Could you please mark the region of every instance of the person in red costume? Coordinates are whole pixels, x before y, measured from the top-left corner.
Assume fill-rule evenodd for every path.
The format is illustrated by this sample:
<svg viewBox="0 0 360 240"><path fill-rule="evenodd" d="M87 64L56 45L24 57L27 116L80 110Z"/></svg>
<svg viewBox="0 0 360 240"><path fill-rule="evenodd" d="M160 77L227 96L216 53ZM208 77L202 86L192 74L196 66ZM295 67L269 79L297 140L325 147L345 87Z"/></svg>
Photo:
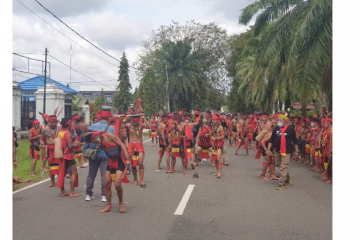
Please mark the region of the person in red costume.
<svg viewBox="0 0 360 240"><path fill-rule="evenodd" d="M125 145L115 134L109 133L105 131L90 131L85 134L87 142L90 142L96 144L100 143L103 149L108 157L108 162L105 176L106 182L106 186L105 191L107 204L105 208L99 211L101 213L108 212L112 210L111 205L111 191L112 181L114 181L116 191L118 196L119 202L119 208L121 213L125 213L126 209L123 203L123 189L121 183L124 177L124 171L131 162ZM124 159L122 159L121 155L124 155Z"/></svg>
<svg viewBox="0 0 360 240"><path fill-rule="evenodd" d="M322 142L321 142L323 150L324 164L325 170L325 174L321 179L327 183L332 183L332 144L333 146L332 138L333 140L332 131L332 115L331 113L326 117L326 121L324 126L324 130Z"/></svg>
<svg viewBox="0 0 360 240"><path fill-rule="evenodd" d="M173 125L169 126L170 137L171 147L171 168L170 173L174 173L175 170L174 170L176 162L176 158L181 158L182 160L182 164L184 169L186 168L185 163L185 158L184 139L182 134L182 130L180 126L180 118L181 116L175 113L174 118Z"/></svg>
<svg viewBox="0 0 360 240"><path fill-rule="evenodd" d="M46 150L47 148L47 154L49 163L50 171L50 178L51 182L50 183L47 187L54 187L55 185L55 175L58 175L59 163L58 159L54 157L55 145L55 138L60 130L61 129L58 125L58 121L56 116L54 115L50 115L49 118L49 128L46 128L42 133L42 134L41 144L46 141L47 145Z"/></svg>
<svg viewBox="0 0 360 240"><path fill-rule="evenodd" d="M129 135L128 144L128 151L130 156L132 160L132 170L134 178L134 182L133 186L138 186L137 171L137 166L139 166L140 184L141 187L146 187L146 184L144 182L144 170L145 168L143 163L145 154L144 147L142 141L142 133L144 128L149 130L150 125L146 119L145 119L143 114L140 114L140 117L136 116L136 117L130 117L131 123L126 123L125 126L128 130ZM144 124L140 123L140 118L144 120Z"/></svg>
<svg viewBox="0 0 360 240"><path fill-rule="evenodd" d="M194 162L194 158L192 148L193 148L192 143L193 135L192 128L198 125L199 123L199 119L201 118L194 118L195 122L194 123L190 123L190 117L189 115L185 115L184 118L184 123L183 121L180 125L182 131L182 135L184 139L183 142L184 142L185 160L185 164L183 167L183 173L186 174L187 162L190 157L191 163L192 170L193 169L195 169Z"/></svg>
<svg viewBox="0 0 360 240"><path fill-rule="evenodd" d="M169 123L168 119L169 119L167 114L164 114L161 119L159 125L157 129L157 134L159 138L159 147L160 145L159 151L159 155L157 171L159 171L162 169L160 165L164 154L166 152L167 173L169 173L171 169L170 164L170 148L171 146L169 140L169 132L170 134L169 127Z"/></svg>
<svg viewBox="0 0 360 240"><path fill-rule="evenodd" d="M152 118L150 122L151 128L151 135L152 147L154 147L154 140L156 143L156 148L158 145L157 135L156 133L158 122L158 120L156 118L156 114L151 114Z"/></svg>
<svg viewBox="0 0 360 240"><path fill-rule="evenodd" d="M82 132L80 128L80 115L78 114L74 114L72 118L72 122L73 126L72 126L74 136L76 133L76 138L75 142L80 142L80 136L82 133ZM86 168L86 166L84 166L82 161L83 159L82 145L80 145L75 149L75 153L74 158L78 160L79 166L79 168Z"/></svg>
<svg viewBox="0 0 360 240"><path fill-rule="evenodd" d="M41 150L42 156L42 163L41 170L45 172L46 172L50 171L44 166L46 166L47 158L47 142L45 141L41 144L42 146ZM49 115L47 114L42 114L43 122L40 127L40 132L38 133L42 135L42 134L45 130L49 128Z"/></svg>
<svg viewBox="0 0 360 240"><path fill-rule="evenodd" d="M32 161L31 164L31 172L30 176L36 176L35 170L36 166L36 160L37 162L40 158L40 140L41 136L39 132L39 130L40 122L36 119L35 119L32 124L33 127L29 130L28 134L28 138L30 142L30 157Z"/></svg>
<svg viewBox="0 0 360 240"><path fill-rule="evenodd" d="M217 151L217 159L215 162L216 170L218 171L212 175L218 177L216 178L221 178L221 173L223 164L221 155L222 153L224 142L224 136L225 136L223 128L220 124L221 120L217 115L213 115L212 119L213 125L211 129L211 133L212 149L213 149Z"/></svg>
<svg viewBox="0 0 360 240"><path fill-rule="evenodd" d="M78 197L81 195L75 192L75 187L78 187L78 177L76 165L76 162L74 158L74 150L82 144L79 142L74 143L72 124L71 118L66 117L61 120L62 126L60 131L58 132L57 137L61 139L61 149L63 153L63 157L58 159L59 163L58 178L58 182L57 187L61 189L61 196L63 197L65 196ZM67 169L69 169L71 173L70 184L70 193L65 192L64 185L65 174Z"/></svg>
<svg viewBox="0 0 360 240"><path fill-rule="evenodd" d="M211 129L209 125L208 127L208 121L205 117L202 121L202 125L199 130L199 133L196 139L196 142L195 147L196 151L195 154L198 154L200 151L200 159L205 159L206 161L209 157L209 148L212 146L210 137L211 135ZM199 166L199 163L196 163L196 166Z"/></svg>

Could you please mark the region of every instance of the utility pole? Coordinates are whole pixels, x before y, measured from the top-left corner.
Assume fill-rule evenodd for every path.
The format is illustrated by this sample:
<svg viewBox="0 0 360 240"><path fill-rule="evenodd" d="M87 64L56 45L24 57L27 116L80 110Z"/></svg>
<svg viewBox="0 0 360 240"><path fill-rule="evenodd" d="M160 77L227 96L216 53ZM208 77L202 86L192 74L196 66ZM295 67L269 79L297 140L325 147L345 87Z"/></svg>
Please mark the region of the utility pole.
<svg viewBox="0 0 360 240"><path fill-rule="evenodd" d="M44 79L44 92L43 107L43 112L45 115L46 111L46 81L47 65L47 57L48 51L46 47L45 52L45 64Z"/></svg>
<svg viewBox="0 0 360 240"><path fill-rule="evenodd" d="M170 113L169 97L169 82L168 78L167 65L166 66L166 70L167 84L166 83L167 91L166 93L167 97L167 103L168 113Z"/></svg>

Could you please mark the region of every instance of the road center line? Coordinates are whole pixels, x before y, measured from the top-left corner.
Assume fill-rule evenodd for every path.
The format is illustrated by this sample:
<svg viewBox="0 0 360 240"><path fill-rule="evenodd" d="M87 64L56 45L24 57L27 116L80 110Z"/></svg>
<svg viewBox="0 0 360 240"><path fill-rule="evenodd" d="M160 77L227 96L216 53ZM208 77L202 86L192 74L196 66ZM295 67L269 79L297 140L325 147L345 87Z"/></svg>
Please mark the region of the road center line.
<svg viewBox="0 0 360 240"><path fill-rule="evenodd" d="M190 184L185 192L185 193L180 203L179 204L179 205L174 214L175 215L182 215L186 206L187 203L193 190L195 186L195 185Z"/></svg>

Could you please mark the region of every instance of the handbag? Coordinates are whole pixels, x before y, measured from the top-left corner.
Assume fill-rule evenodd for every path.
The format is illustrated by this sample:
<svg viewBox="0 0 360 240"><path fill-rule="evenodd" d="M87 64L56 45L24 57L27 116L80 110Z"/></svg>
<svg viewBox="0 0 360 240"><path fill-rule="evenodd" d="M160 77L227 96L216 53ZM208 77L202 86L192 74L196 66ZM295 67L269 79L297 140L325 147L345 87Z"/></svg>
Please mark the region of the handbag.
<svg viewBox="0 0 360 240"><path fill-rule="evenodd" d="M100 146L100 145L99 143L95 149L91 149L90 147L86 149L85 150L83 154L84 158L91 160L95 160L97 156L98 149Z"/></svg>
<svg viewBox="0 0 360 240"><path fill-rule="evenodd" d="M55 141L55 145L54 156L56 158L62 158L63 156L63 151L61 147L61 138L57 137L53 140Z"/></svg>
<svg viewBox="0 0 360 240"><path fill-rule="evenodd" d="M121 154L120 150L117 146L116 148L112 148L110 149L104 150L106 154L109 157L107 158L114 159L120 158Z"/></svg>

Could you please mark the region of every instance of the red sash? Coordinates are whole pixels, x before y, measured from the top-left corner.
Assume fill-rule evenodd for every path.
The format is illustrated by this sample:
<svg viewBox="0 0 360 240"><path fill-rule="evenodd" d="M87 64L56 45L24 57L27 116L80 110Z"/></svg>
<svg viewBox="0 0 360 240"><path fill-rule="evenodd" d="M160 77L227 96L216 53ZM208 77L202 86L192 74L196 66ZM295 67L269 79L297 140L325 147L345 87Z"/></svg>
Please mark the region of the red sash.
<svg viewBox="0 0 360 240"><path fill-rule="evenodd" d="M280 130L282 134L281 135L281 141L280 152L281 156L286 156L286 138L284 134L287 129L288 125L287 123L283 128L279 127Z"/></svg>

